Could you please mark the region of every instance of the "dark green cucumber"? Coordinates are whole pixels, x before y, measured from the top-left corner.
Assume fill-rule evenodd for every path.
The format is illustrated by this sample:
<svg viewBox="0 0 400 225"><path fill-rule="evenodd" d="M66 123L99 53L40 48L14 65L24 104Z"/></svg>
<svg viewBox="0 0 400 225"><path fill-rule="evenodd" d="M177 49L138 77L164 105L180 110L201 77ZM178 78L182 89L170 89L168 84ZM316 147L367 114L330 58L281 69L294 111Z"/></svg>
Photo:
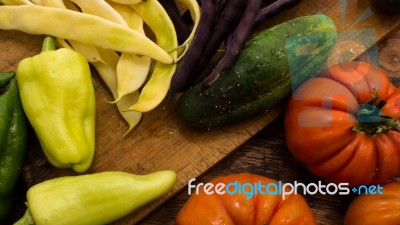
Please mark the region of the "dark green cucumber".
<svg viewBox="0 0 400 225"><path fill-rule="evenodd" d="M337 35L336 27L330 17L320 14L298 18L259 32L251 36L242 50L235 64L228 71L223 74L206 90L202 90L200 84L194 86L182 94L178 103L179 113L186 123L196 128L209 129L244 120L266 111L289 95L292 90L298 85L322 70L336 42Z"/></svg>

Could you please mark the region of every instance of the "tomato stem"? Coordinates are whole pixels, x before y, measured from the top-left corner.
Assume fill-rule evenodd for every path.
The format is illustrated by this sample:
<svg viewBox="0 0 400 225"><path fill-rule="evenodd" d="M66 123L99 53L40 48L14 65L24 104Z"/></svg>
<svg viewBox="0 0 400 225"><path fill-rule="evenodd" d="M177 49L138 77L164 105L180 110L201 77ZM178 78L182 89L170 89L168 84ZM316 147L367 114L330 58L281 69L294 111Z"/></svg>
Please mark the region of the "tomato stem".
<svg viewBox="0 0 400 225"><path fill-rule="evenodd" d="M376 134L386 133L390 131L390 130L400 132L400 121L396 119L381 113L381 108L385 105L385 101L381 100L377 103L379 96L378 92L374 89L375 93L372 97L372 99L365 104L361 105L360 110L358 111L356 116L358 121L358 124L352 128L353 131L358 132L364 132L372 136Z"/></svg>

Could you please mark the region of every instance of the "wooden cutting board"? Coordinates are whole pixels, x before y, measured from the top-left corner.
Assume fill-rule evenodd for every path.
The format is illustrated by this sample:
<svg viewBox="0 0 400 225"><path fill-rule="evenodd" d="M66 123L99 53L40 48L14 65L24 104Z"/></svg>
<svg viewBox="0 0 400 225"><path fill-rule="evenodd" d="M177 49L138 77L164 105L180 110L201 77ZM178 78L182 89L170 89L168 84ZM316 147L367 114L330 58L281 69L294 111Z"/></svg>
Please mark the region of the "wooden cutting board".
<svg viewBox="0 0 400 225"><path fill-rule="evenodd" d="M96 86L97 109L96 122L96 150L93 164L87 173L92 173L110 170L119 170L139 174L144 174L159 170L169 169L177 172L178 178L177 183L169 194L116 222L113 224L135 224L164 202L186 186L189 179L198 177L253 136L282 113L285 105L285 101L261 115L255 118L217 130L207 131L198 131L192 130L185 126L176 112L176 97L166 101L154 111L144 114L142 121L129 135L122 137L128 127L118 113L114 105L106 103L104 99L111 99L111 94L94 71L93 75ZM300 16L324 13L331 17L337 25L339 36L338 48L334 50L328 64L353 59L372 46L395 28L400 22L400 16L391 15L381 12L375 7L374 2L362 0L339 4L339 0L304 0L296 7L282 13L267 22L256 30L263 29ZM0 31L0 71L15 70L20 59L40 53L42 36L33 36L16 31ZM34 135L32 135L29 152L23 170L23 177L29 186L51 178L68 175L78 175L71 170L54 168L47 162ZM374 57L373 51L369 56Z"/></svg>

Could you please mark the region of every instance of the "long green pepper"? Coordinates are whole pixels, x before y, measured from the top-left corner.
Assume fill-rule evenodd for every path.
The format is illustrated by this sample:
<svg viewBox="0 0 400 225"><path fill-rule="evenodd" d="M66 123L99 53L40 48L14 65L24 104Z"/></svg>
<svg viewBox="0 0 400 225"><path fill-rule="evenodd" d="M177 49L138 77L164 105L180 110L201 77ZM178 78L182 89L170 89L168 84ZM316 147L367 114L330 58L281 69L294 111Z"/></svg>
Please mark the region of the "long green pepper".
<svg viewBox="0 0 400 225"><path fill-rule="evenodd" d="M26 196L28 209L22 218L13 224L16 225L96 225L109 224L133 212L166 194L171 190L176 182L176 172L169 170L162 170L147 174L141 175L120 171L106 171L97 173L74 176L67 176L50 179L37 184L29 188Z"/></svg>
<svg viewBox="0 0 400 225"><path fill-rule="evenodd" d="M18 85L13 72L0 73L0 97L0 225L6 220L11 208L13 200L13 192L19 176L21 167L25 156L27 143L27 124L24 112L21 103L19 95Z"/></svg>

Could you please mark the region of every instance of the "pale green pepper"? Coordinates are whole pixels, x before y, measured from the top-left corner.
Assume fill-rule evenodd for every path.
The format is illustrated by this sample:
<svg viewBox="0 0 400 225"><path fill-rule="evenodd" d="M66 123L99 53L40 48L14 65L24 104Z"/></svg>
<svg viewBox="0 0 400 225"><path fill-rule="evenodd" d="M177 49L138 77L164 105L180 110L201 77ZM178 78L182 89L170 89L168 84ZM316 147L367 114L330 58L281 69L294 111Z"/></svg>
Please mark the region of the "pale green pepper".
<svg viewBox="0 0 400 225"><path fill-rule="evenodd" d="M61 177L48 180L33 186L27 191L27 203L28 209L23 217L13 225L96 225L107 224L125 216L132 212L166 194L171 190L176 181L176 174L174 171L166 170L164 171L159 171L144 175L137 175L125 172L115 171L111 171L85 175Z"/></svg>
<svg viewBox="0 0 400 225"><path fill-rule="evenodd" d="M83 56L73 50L62 48L55 50L54 37L47 36L44 41L42 53L32 57L24 59L18 64L16 75L19 85L21 99L23 107L29 121L34 129L43 150L47 158L52 165L61 168L72 168L77 172L84 172L89 168L93 160L95 145L95 94L90 71L89 64Z"/></svg>

